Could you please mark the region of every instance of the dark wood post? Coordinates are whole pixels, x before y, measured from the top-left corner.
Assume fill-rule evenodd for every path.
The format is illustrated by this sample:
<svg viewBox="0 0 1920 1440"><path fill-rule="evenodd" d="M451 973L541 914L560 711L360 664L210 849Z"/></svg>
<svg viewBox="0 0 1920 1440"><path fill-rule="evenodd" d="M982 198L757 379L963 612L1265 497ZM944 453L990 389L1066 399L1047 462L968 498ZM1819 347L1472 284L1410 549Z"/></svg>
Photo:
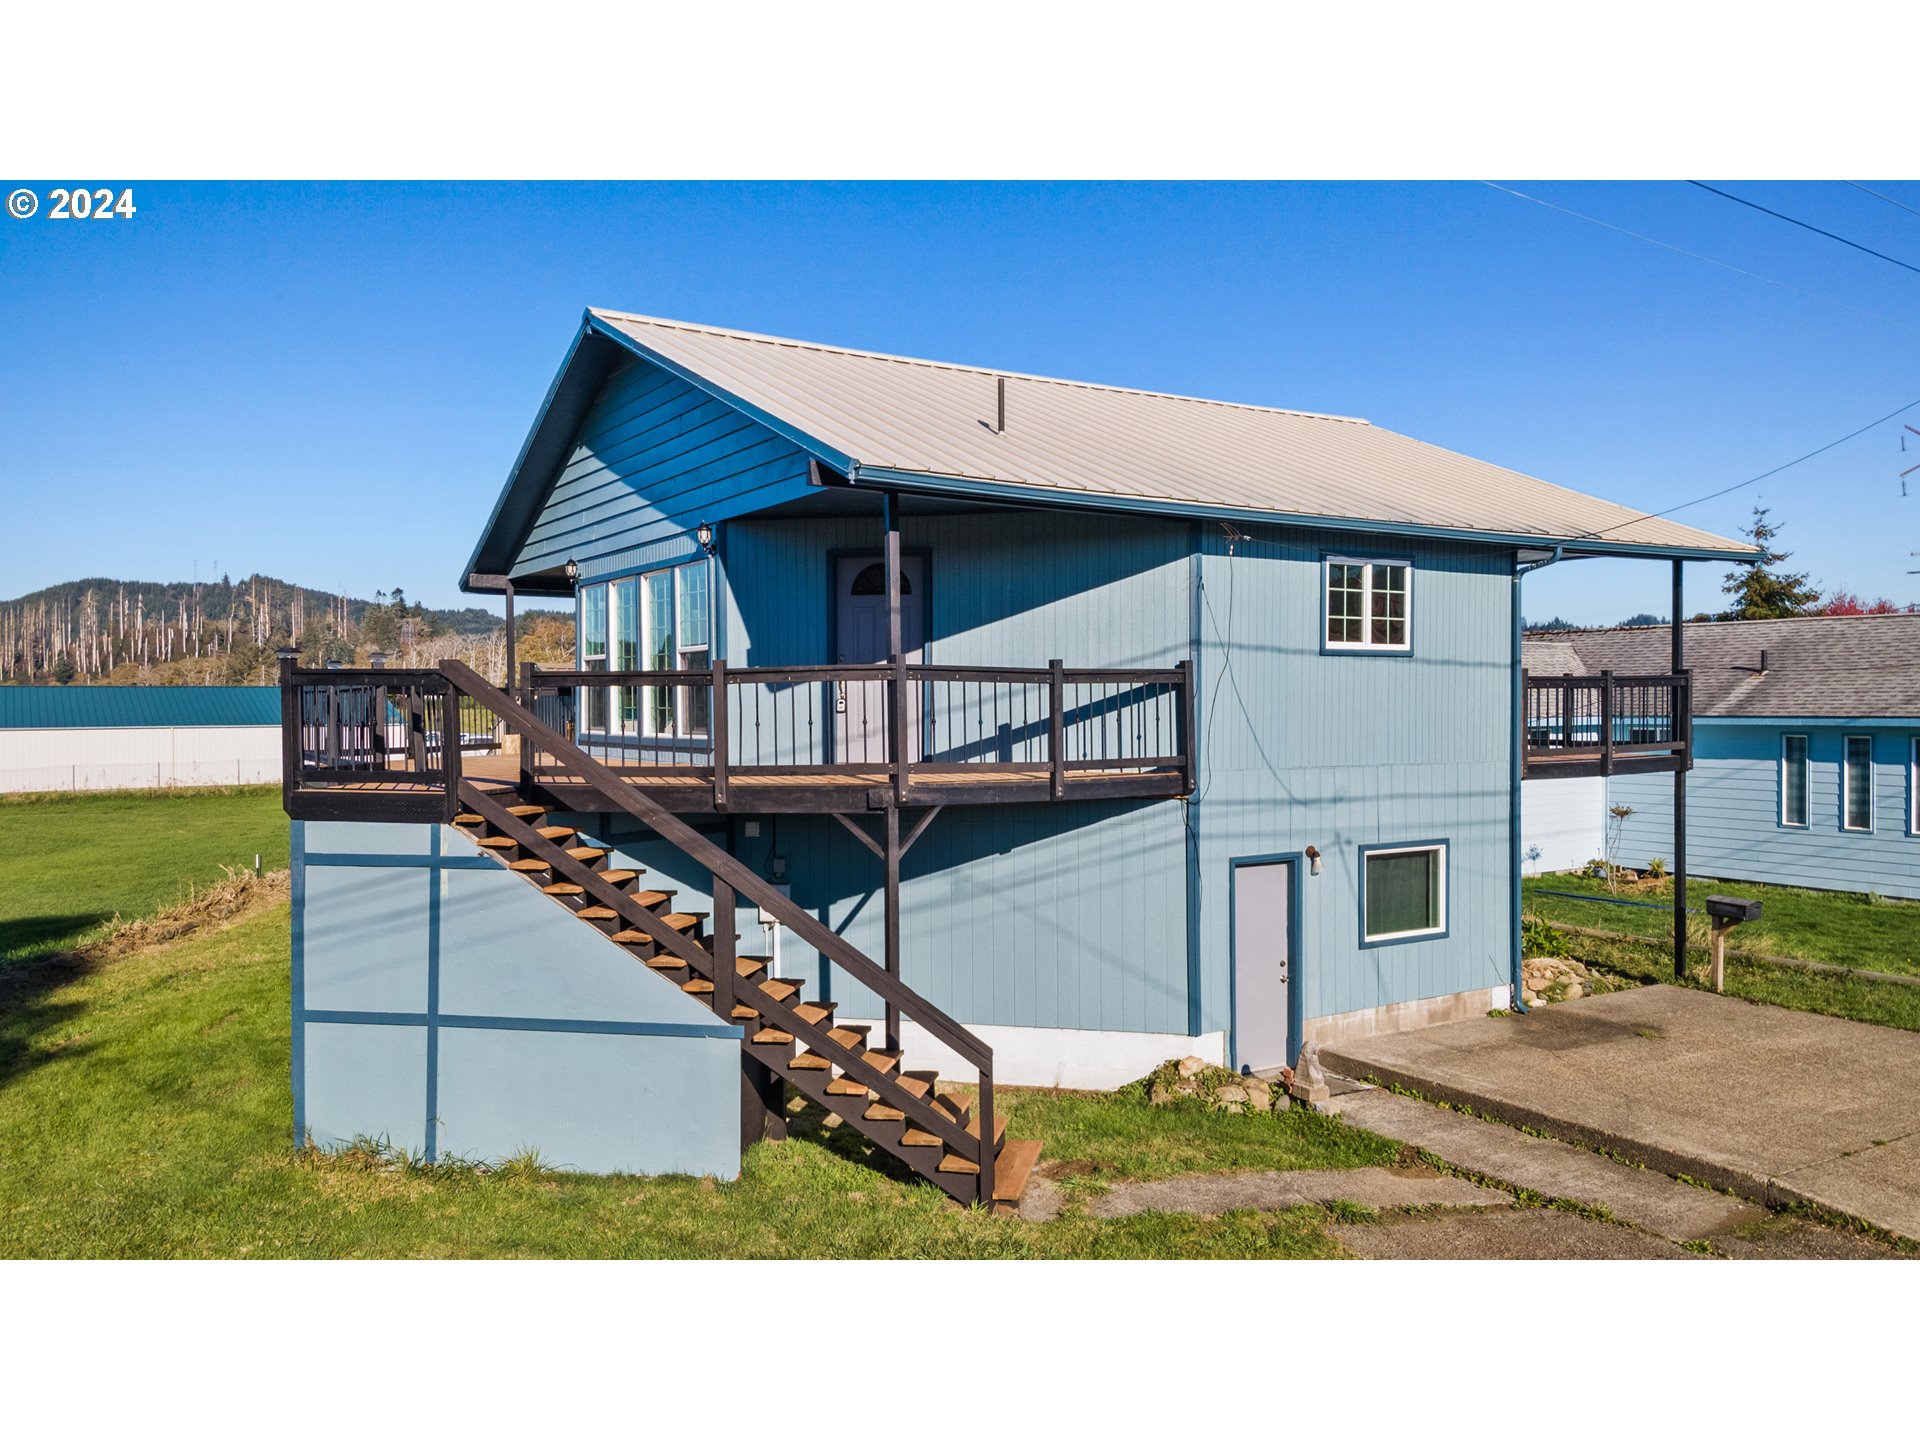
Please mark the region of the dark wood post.
<svg viewBox="0 0 1920 1440"><path fill-rule="evenodd" d="M976 1108L979 1128L979 1203L991 1210L994 1200L996 1159L994 1137L995 1122L993 1086L990 1072L982 1069Z"/></svg>
<svg viewBox="0 0 1920 1440"><path fill-rule="evenodd" d="M1675 979L1685 980L1686 975L1687 926L1686 903L1687 881L1686 805L1687 793L1687 774L1684 762L1675 768L1673 783L1674 838L1675 851L1673 917ZM1685 676L1684 601L1683 561L1676 559L1672 562L1671 670L1676 678ZM1675 713L1672 722L1676 735L1691 727L1689 722L1684 722L1677 708L1683 698L1690 707L1690 696L1686 687L1674 690Z"/></svg>
<svg viewBox="0 0 1920 1440"><path fill-rule="evenodd" d="M1063 800L1065 791L1064 720L1064 661L1056 658L1049 661L1049 738L1050 786L1052 799Z"/></svg>
<svg viewBox="0 0 1920 1440"><path fill-rule="evenodd" d="M521 793L523 798L528 796L536 773L538 746L532 737L523 733L519 737L519 766ZM519 695L515 698L528 709L538 711L534 691L536 665L532 662L524 662L519 669Z"/></svg>
<svg viewBox="0 0 1920 1440"><path fill-rule="evenodd" d="M885 812L885 845L883 858L885 869L885 947L884 962L887 973L897 979L900 974L901 951L900 878L901 849L900 812L898 805L889 805ZM885 1037L887 1050L897 1051L900 1043L900 1014L898 1005L890 999L885 1005Z"/></svg>
<svg viewBox="0 0 1920 1440"><path fill-rule="evenodd" d="M1195 741L1195 711L1194 678L1190 661L1183 658L1175 667L1180 673L1180 690L1178 724L1181 753L1184 763L1184 784L1189 795L1197 789L1197 757Z"/></svg>
<svg viewBox="0 0 1920 1440"><path fill-rule="evenodd" d="M1614 739L1613 732L1613 671L1604 668L1601 673L1600 708L1602 732L1601 740L1603 776L1610 776L1612 772Z"/></svg>
<svg viewBox="0 0 1920 1440"><path fill-rule="evenodd" d="M716 810L725 811L727 804L729 727L726 662L716 657L710 666L709 735L712 758L712 787L713 803Z"/></svg>
<svg viewBox="0 0 1920 1440"><path fill-rule="evenodd" d="M515 588L510 578L505 583L505 647L506 687L510 697L525 702L521 694L515 694L517 675L516 655Z"/></svg>
<svg viewBox="0 0 1920 1440"><path fill-rule="evenodd" d="M887 684L889 730L893 764L895 805L904 803L907 794L909 761L906 665L903 651L901 538L898 496L891 491L883 493L883 517L885 530L884 565L888 619L888 652L890 672Z"/></svg>
<svg viewBox="0 0 1920 1440"><path fill-rule="evenodd" d="M283 780L283 809L290 809L290 801L298 786L303 760L304 747L301 732L301 692L294 678L296 657L286 656L279 661L279 681L281 690L282 756Z"/></svg>
<svg viewBox="0 0 1920 1440"><path fill-rule="evenodd" d="M733 1007L734 983L736 975L736 893L732 883L715 874L712 878L713 924L711 948L713 972L715 1015L724 1022L730 1020Z"/></svg>
<svg viewBox="0 0 1920 1440"><path fill-rule="evenodd" d="M446 817L449 824L461 809L461 801L458 794L462 776L462 765L460 704L461 692L455 687L450 678L443 678L442 687L444 698L443 725L443 762L446 803Z"/></svg>

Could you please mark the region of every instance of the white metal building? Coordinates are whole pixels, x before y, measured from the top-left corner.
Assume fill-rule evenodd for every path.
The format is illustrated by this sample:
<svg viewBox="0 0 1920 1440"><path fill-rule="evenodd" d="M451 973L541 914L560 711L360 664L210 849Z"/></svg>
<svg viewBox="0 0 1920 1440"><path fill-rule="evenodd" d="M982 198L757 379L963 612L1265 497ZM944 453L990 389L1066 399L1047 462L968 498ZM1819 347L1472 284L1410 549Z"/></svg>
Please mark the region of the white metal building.
<svg viewBox="0 0 1920 1440"><path fill-rule="evenodd" d="M73 686L0 687L0 792L92 790L277 783L281 777L279 694L273 687Z"/></svg>

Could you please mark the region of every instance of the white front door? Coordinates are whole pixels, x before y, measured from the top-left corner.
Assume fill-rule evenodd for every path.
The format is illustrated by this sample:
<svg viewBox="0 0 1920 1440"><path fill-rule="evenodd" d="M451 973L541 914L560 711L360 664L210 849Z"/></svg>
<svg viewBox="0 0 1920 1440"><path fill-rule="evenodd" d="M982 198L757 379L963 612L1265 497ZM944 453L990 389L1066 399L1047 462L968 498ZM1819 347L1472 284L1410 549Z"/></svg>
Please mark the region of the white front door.
<svg viewBox="0 0 1920 1440"><path fill-rule="evenodd" d="M1242 1067L1256 1071L1291 1064L1289 1020L1290 949L1294 895L1292 860L1240 863L1233 867L1232 933L1234 989L1235 1061Z"/></svg>
<svg viewBox="0 0 1920 1440"><path fill-rule="evenodd" d="M836 664L872 664L888 660L888 621L884 563L879 556L838 556L835 576ZM886 689L883 682L865 682L837 686L834 700L836 745L835 757L838 762L882 765L887 761L886 726ZM909 661L919 662L924 648L926 606L924 557L908 556L902 558L901 630L903 651Z"/></svg>

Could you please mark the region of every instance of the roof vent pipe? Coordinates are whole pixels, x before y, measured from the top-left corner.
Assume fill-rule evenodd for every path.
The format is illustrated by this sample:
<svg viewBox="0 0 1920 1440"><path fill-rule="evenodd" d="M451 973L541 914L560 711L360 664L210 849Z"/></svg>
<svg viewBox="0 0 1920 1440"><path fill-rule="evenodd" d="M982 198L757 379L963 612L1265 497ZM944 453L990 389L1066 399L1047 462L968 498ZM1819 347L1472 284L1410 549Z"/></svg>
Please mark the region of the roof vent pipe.
<svg viewBox="0 0 1920 1440"><path fill-rule="evenodd" d="M1005 377L1000 375L997 379L997 414L996 433L1004 433L1006 421L1006 392Z"/></svg>
<svg viewBox="0 0 1920 1440"><path fill-rule="evenodd" d="M1768 651L1763 647L1760 652L1759 663L1759 673L1763 675L1768 672Z"/></svg>

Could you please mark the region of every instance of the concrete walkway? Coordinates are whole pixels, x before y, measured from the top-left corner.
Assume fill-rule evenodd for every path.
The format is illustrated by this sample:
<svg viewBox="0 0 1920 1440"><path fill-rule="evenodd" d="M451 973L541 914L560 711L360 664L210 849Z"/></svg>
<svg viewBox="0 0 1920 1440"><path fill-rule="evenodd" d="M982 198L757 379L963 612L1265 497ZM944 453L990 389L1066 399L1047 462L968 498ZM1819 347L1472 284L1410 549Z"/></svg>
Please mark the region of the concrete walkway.
<svg viewBox="0 0 1920 1440"><path fill-rule="evenodd" d="M1689 1175L1767 1205L1810 1202L1859 1218L1905 1239L1920 1237L1920 1034L1817 1016L1674 987L1654 986L1537 1009L1530 1016L1477 1019L1420 1031L1342 1043L1322 1052L1326 1067L1349 1076L1374 1077L1565 1139L1610 1150L1670 1175ZM1467 1169L1482 1169L1462 1153L1458 1139L1426 1146ZM1648 1226L1661 1232L1705 1222L1677 1218ZM1382 1128L1355 1113L1355 1123Z"/></svg>
<svg viewBox="0 0 1920 1440"><path fill-rule="evenodd" d="M1239 1209L1280 1210L1297 1206L1345 1202L1382 1210L1436 1207L1482 1209L1506 1207L1512 1203L1508 1193L1426 1169L1400 1170L1370 1167L1341 1170L1180 1175L1157 1181L1120 1182L1088 1204L1088 1214L1104 1219L1154 1211L1216 1215Z"/></svg>

